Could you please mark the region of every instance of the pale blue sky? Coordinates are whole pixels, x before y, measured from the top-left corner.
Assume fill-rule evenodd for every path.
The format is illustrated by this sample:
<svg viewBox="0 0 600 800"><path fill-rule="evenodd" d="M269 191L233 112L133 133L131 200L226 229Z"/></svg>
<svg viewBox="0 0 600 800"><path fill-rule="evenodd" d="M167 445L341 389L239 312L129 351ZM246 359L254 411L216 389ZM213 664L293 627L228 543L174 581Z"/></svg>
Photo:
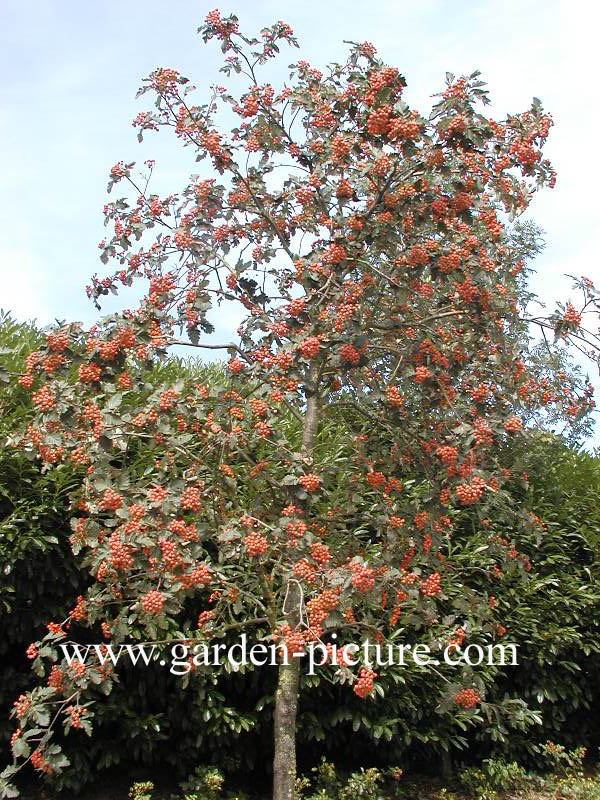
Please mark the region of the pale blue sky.
<svg viewBox="0 0 600 800"><path fill-rule="evenodd" d="M18 318L36 318L45 324L56 317L89 321L95 316L83 289L91 273L101 270L96 243L104 236L102 215L108 170L116 162L157 158L158 187L178 190L194 167L189 152L179 148L172 137L151 135L139 146L130 120L147 106L148 98L133 99L142 78L158 66L177 68L200 87L217 80L218 47L204 46L195 31L216 1L193 0L100 0L2 0L0 7L0 109L0 215L4 229L0 244L0 307L11 309ZM556 121L546 150L558 172L557 188L537 197L528 215L545 229L548 247L538 261L534 288L545 298L567 298L570 283L560 276L569 271L600 279L597 254L598 188L600 181L598 89L597 3L554 0L452 0L329 0L281 1L243 0L219 5L222 13L237 12L243 30L254 32L280 18L289 23L300 40L302 56L318 67L344 56L344 39L373 41L382 57L400 69L408 80L407 101L422 110L431 104L430 95L442 88L445 70L460 74L480 69L489 84L496 116L527 109L532 96L539 96ZM280 60L279 76L285 81L288 64L301 56L289 49Z"/></svg>

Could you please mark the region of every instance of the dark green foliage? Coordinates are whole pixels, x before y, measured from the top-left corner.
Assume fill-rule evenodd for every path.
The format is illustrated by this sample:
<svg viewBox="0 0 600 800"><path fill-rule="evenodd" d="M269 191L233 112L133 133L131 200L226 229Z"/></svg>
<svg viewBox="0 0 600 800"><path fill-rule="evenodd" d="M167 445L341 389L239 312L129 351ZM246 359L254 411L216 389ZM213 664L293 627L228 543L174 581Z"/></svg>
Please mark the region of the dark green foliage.
<svg viewBox="0 0 600 800"><path fill-rule="evenodd" d="M525 737L513 736L503 749L511 758L522 757L547 740L558 741L572 748L581 744L595 748L600 742L600 721L597 714L600 701L600 502L600 459L589 454L570 449L548 434L529 437L528 468L530 488L523 492L522 502L544 520L545 528L540 537L533 535L521 546L529 553L534 564L534 573L524 594L522 585L502 591L502 604L511 638L520 642L520 667L506 672L497 688L509 690L524 698L531 708L539 710L544 724L538 729L532 729Z"/></svg>

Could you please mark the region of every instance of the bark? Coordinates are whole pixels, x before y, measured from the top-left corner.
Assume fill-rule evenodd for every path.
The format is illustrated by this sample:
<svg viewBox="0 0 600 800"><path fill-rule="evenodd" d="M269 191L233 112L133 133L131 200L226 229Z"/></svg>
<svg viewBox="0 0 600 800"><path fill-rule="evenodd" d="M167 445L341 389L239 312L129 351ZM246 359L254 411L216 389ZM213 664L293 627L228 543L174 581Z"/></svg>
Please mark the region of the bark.
<svg viewBox="0 0 600 800"><path fill-rule="evenodd" d="M294 791L296 775L296 716L298 697L299 674L300 660L290 655L289 665L281 664L278 668L278 683L276 695L274 723L275 753L274 757L273 800L294 800Z"/></svg>
<svg viewBox="0 0 600 800"><path fill-rule="evenodd" d="M273 800L294 800L296 773L296 723L300 670L300 660L289 653L288 664L282 663L278 668L278 684L276 692L274 719ZM316 367L312 364L307 377L307 400L302 435L302 452L306 457L311 457L317 431L319 406ZM288 592L286 614L288 624L293 628L298 624L300 617L300 592L297 584L291 583Z"/></svg>

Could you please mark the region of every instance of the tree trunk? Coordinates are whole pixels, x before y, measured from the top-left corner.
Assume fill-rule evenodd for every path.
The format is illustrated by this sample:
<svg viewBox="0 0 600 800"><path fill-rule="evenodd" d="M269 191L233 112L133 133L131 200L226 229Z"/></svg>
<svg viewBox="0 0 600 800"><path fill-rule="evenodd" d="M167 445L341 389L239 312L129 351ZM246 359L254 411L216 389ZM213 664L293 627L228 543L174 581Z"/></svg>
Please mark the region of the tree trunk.
<svg viewBox="0 0 600 800"><path fill-rule="evenodd" d="M274 721L273 800L294 800L296 775L296 718L299 692L300 660L288 653L287 664L283 663L278 666L278 683L276 692ZM314 362L309 368L305 388L307 399L302 435L301 451L310 464L318 426L319 399L318 392L318 371ZM300 609L301 597L296 583L289 583L284 612L288 623L293 630L301 619Z"/></svg>
<svg viewBox="0 0 600 800"><path fill-rule="evenodd" d="M298 699L299 671L300 664L298 659L290 656L288 665L280 664L278 668L278 684L276 694L274 721L274 743L275 747L273 783L273 800L293 800L296 775L296 715Z"/></svg>

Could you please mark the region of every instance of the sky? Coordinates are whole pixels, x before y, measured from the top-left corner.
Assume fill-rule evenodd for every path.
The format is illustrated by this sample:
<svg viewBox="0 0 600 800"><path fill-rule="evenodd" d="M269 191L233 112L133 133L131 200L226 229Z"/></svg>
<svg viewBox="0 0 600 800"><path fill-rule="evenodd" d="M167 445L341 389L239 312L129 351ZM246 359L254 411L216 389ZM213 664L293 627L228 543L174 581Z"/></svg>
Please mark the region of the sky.
<svg viewBox="0 0 600 800"><path fill-rule="evenodd" d="M0 216L4 229L0 242L0 306L18 319L36 319L44 325L58 318L92 323L96 314L84 291L92 273L102 271L97 244L104 237L103 216L109 167L115 163L156 159L157 191L182 189L194 167L190 150L182 150L170 135L149 135L140 146L131 123L135 115L148 107L148 97L134 99L143 78L157 67L175 67L200 88L222 80L218 75L221 53L214 42L205 47L196 31L217 0L103 0L93 3L77 0L0 0ZM597 35L600 11L593 0L452 0L302 0L240 0L218 6L222 14L237 13L243 32L255 32L281 18L292 26L302 48L285 50L273 77L286 81L289 63L302 57L318 68L345 57L344 40L373 42L383 60L399 68L409 84L404 97L411 106L426 111L433 102L431 95L442 89L446 70L458 75L480 69L490 88L494 117L525 110L537 95L556 122L545 150L559 174L556 188L539 194L526 214L545 230L546 250L537 260L532 288L548 303L570 297L570 282L565 272L600 279L596 240L600 167L596 144L600 121L597 79L600 63Z"/></svg>

